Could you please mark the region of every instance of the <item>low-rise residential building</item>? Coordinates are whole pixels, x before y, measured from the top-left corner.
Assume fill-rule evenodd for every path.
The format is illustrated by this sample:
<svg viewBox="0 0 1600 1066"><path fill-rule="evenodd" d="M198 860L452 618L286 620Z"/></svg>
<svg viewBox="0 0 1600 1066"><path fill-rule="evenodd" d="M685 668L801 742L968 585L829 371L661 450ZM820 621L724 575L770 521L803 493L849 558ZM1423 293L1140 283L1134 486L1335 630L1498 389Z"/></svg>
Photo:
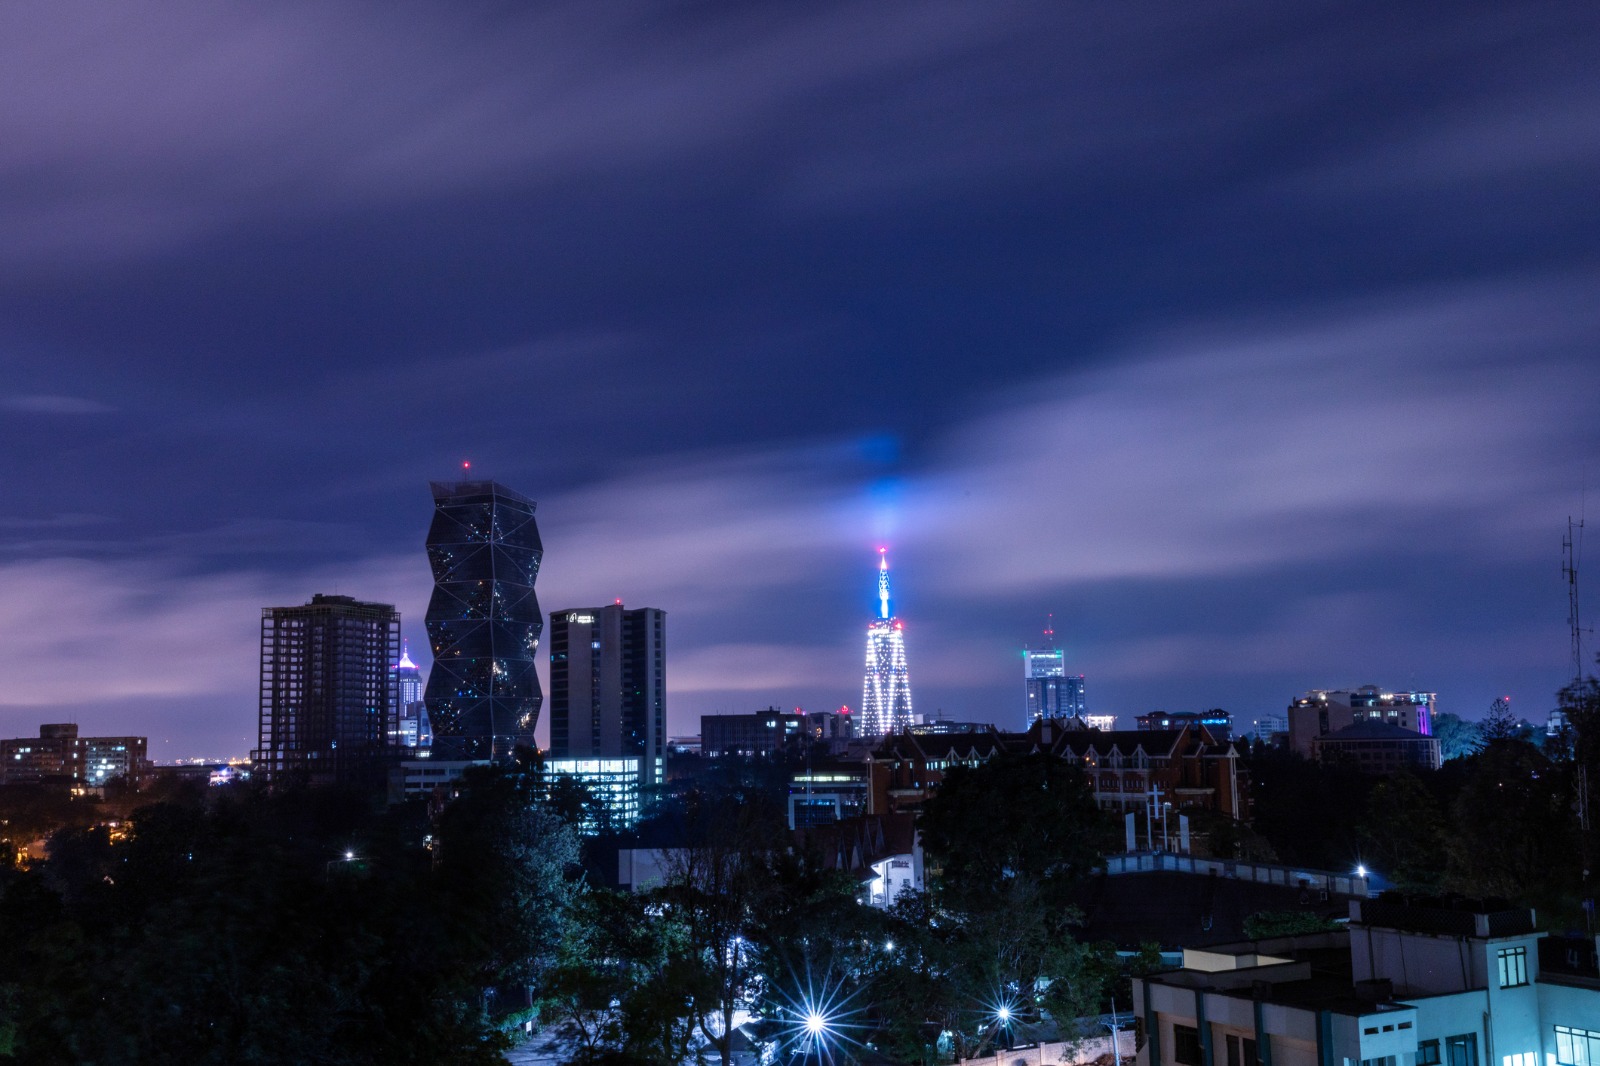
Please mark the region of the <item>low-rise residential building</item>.
<svg viewBox="0 0 1600 1066"><path fill-rule="evenodd" d="M1044 719L1023 733L1002 733L993 729L980 733L933 735L902 734L888 738L871 756L872 774L871 813L916 809L941 782L946 771L956 765L977 765L1003 753L1043 752L1078 763L1087 774L1100 808L1119 814L1158 811L1167 803L1177 810L1200 808L1248 822L1251 817L1249 776L1232 744L1215 740L1204 727L1186 726L1172 730L1101 731L1087 728L1080 719Z"/></svg>
<svg viewBox="0 0 1600 1066"><path fill-rule="evenodd" d="M1438 769L1441 765L1441 746L1438 738L1379 721L1360 721L1314 739L1312 743L1313 756L1319 760L1344 762L1354 766L1362 772L1375 775L1391 775L1403 769Z"/></svg>
<svg viewBox="0 0 1600 1066"><path fill-rule="evenodd" d="M388 802L393 804L420 797L425 798L432 797L436 789L447 788L462 777L470 767L491 765L490 760L456 760L434 759L430 758L400 760L388 768Z"/></svg>
<svg viewBox="0 0 1600 1066"><path fill-rule="evenodd" d="M114 778L123 778L134 784L151 767L146 757L148 738L131 736L115 737L81 737L76 723L41 724L38 737L0 740L0 784L57 784L75 788L98 788Z"/></svg>
<svg viewBox="0 0 1600 1066"><path fill-rule="evenodd" d="M1134 1005L1145 1035L1138 1066L1591 1066L1600 1050L1600 981L1587 940L1553 960L1529 910L1471 901L1403 898L1389 894L1377 900L1352 900L1347 930L1185 951L1181 970L1134 978Z"/></svg>
<svg viewBox="0 0 1600 1066"><path fill-rule="evenodd" d="M837 869L854 875L861 884L863 901L874 907L887 910L902 894L924 891L926 882L923 853L914 814L905 813L886 815L866 815L795 831L796 846L816 851L825 869Z"/></svg>
<svg viewBox="0 0 1600 1066"><path fill-rule="evenodd" d="M706 715L701 718L701 750L704 755L769 755L788 751L799 752L811 734L811 725L805 713L785 713L774 706L765 710L746 715Z"/></svg>
<svg viewBox="0 0 1600 1066"><path fill-rule="evenodd" d="M1156 711L1137 716L1135 720L1137 729L1146 731L1179 729L1184 726L1202 726L1215 740L1226 741L1232 738L1232 717L1225 709L1217 708L1203 712L1174 712Z"/></svg>
<svg viewBox="0 0 1600 1066"><path fill-rule="evenodd" d="M862 760L831 759L818 761L808 761L807 765L790 774L787 805L789 829L799 829L839 821L865 813L871 780L869 764Z"/></svg>
<svg viewBox="0 0 1600 1066"><path fill-rule="evenodd" d="M1315 740L1360 722L1374 722L1386 724L1427 736L1432 736L1436 701L1435 693L1416 691L1391 691L1368 685L1348 690L1310 690L1289 704L1286 713L1290 748L1305 757L1315 758Z"/></svg>

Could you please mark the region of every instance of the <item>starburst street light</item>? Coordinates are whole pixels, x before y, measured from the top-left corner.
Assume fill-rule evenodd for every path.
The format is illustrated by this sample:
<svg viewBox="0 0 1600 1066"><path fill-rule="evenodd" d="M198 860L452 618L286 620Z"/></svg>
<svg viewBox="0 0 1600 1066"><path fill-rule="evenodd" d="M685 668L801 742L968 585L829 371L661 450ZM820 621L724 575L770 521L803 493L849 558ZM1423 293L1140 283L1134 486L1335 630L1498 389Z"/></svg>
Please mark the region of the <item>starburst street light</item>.
<svg viewBox="0 0 1600 1066"><path fill-rule="evenodd" d="M998 996L996 1001L988 1007L997 1047L1010 1045L1010 1027L1016 1016L1017 999L1009 992L1003 992Z"/></svg>
<svg viewBox="0 0 1600 1066"><path fill-rule="evenodd" d="M775 990L785 1005L779 1016L784 1019L788 1035L783 1042L796 1062L832 1063L836 1061L853 1061L846 1045L858 1044L848 1031L860 1027L851 1020L860 1010L850 1005L856 993L847 993L841 984L828 980L816 985L809 974L803 979L794 974L793 995L784 992L781 986Z"/></svg>

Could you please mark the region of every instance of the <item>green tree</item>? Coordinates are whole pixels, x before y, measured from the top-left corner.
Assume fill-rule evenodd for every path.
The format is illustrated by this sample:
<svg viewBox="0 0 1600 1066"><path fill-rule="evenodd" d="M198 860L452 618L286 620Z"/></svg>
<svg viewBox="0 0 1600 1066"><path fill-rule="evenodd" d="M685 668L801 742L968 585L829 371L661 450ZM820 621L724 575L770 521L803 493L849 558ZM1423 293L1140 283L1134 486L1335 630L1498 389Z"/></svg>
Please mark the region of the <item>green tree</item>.
<svg viewBox="0 0 1600 1066"><path fill-rule="evenodd" d="M1103 862L1104 851L1114 842L1114 827L1096 805L1087 778L1076 764L1043 753L995 758L979 766L954 768L924 806L919 824L928 861L935 874L929 891L939 934L923 943L930 969L953 993L932 1003L944 1013L934 1020L956 1036L958 1055L976 1054L1001 1036L993 1012L1001 1005L1016 1015L1018 1028L1039 1020L1041 1011L1063 1024L1081 1013L1095 1012L1114 971L1097 953L1077 942L1072 932L1081 919L1071 902L1074 888Z"/></svg>
<svg viewBox="0 0 1600 1066"><path fill-rule="evenodd" d="M1445 712L1434 716L1433 730L1440 743L1442 759L1446 761L1471 755L1482 747L1483 740L1481 728L1475 723L1469 722L1452 713Z"/></svg>
<svg viewBox="0 0 1600 1066"><path fill-rule="evenodd" d="M1361 850L1367 864L1405 891L1426 892L1439 890L1446 863L1446 845L1450 830L1443 805L1427 783L1415 772L1403 771L1375 785L1369 796L1366 815L1360 828Z"/></svg>
<svg viewBox="0 0 1600 1066"><path fill-rule="evenodd" d="M1523 740L1494 740L1470 760L1470 774L1451 807L1453 831L1448 838L1445 887L1465 894L1506 898L1538 904L1556 903L1564 891L1578 883L1576 829L1572 813L1570 774Z"/></svg>
<svg viewBox="0 0 1600 1066"><path fill-rule="evenodd" d="M1283 862L1326 869L1342 869L1352 864L1361 847L1359 828L1368 810L1367 796L1377 782L1349 765L1308 760L1289 750L1258 748L1248 761L1254 798L1255 818L1254 828Z"/></svg>
<svg viewBox="0 0 1600 1066"><path fill-rule="evenodd" d="M759 996L759 955L751 939L763 910L774 894L768 866L777 842L766 814L759 806L722 802L695 808L691 815L692 844L674 850L668 858L666 882L651 894L664 917L681 928L686 952L674 975L697 1029L726 1066L733 1060L733 1015Z"/></svg>
<svg viewBox="0 0 1600 1066"><path fill-rule="evenodd" d="M481 983L487 988L522 990L529 1001L568 935L567 926L578 888L569 874L579 866L578 838L572 825L537 801L534 774L496 767L471 775L460 796L442 811L437 828L437 865L444 906L457 935L467 938L480 962Z"/></svg>

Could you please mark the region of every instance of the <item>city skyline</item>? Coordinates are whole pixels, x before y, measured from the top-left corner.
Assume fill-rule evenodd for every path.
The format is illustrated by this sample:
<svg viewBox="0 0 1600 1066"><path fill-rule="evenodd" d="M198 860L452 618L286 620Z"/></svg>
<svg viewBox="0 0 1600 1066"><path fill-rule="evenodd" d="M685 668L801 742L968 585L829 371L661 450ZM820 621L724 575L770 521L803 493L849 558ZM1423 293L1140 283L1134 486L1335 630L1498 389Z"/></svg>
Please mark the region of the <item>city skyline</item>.
<svg viewBox="0 0 1600 1066"><path fill-rule="evenodd" d="M354 4L289 1L251 12L176 1L75 20L28 1L0 13L0 478L0 734L76 720L86 735L148 735L151 759L244 753L253 743L259 611L321 593L395 605L423 670L430 479L492 477L539 502L544 603L649 603L672 614L667 732L691 734L700 714L855 704L861 692L862 557L891 545L922 715L1016 723L1018 653L1050 610L1069 669L1092 682L1091 709L1120 715L1223 707L1249 722L1314 689L1380 684L1438 692L1440 711L1480 719L1496 696L1538 721L1572 673L1560 540L1600 472L1599 245L1592 181L1600 156L1600 17L1589 4L1229 4L1144 10L1038 5L543 5L538 10L441 8L393 17ZM1580 562L1585 603L1600 611L1593 554Z"/></svg>

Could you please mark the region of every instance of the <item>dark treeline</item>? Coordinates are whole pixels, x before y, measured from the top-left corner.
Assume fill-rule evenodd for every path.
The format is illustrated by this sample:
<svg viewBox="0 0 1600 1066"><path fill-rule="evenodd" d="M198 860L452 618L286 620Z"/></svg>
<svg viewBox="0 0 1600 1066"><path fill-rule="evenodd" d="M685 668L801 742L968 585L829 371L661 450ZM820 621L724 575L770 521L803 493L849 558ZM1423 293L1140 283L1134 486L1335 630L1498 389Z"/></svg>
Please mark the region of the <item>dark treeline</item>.
<svg viewBox="0 0 1600 1066"><path fill-rule="evenodd" d="M358 794L225 787L155 795L115 828L69 809L43 863L0 865L0 1055L22 1063L494 1063L523 1026L558 1027L574 1062L668 1064L701 1054L725 1062L734 1054L736 1010L752 1007L759 1019L747 1032L792 1049L810 1039L804 1020L816 1014L839 1059L869 1047L894 1062L940 1062L1055 1033L1126 998L1126 974L1157 963L1151 950L1129 961L1107 944L1083 944L1072 892L1118 842L1077 764L1035 754L951 769L922 814L929 887L886 912L860 905L862 883L828 863L817 842L784 829L781 768L758 761L707 766L696 785L661 801L640 833L589 843L590 862L615 861L615 845L675 843L660 884L633 895L608 890L584 858L575 827L597 811L583 788L548 788L534 759L472 773L448 805L383 807ZM1580 925L1591 834L1582 832L1576 800L1583 771L1600 778L1600 685L1589 681L1562 694L1572 729L1541 750L1503 722L1440 771L1376 779L1264 749L1249 755L1257 802L1255 827L1208 823L1202 832L1218 851L1332 869L1364 864L1402 888L1505 897L1538 906L1548 925ZM13 797L21 834L63 813L32 793Z"/></svg>
<svg viewBox="0 0 1600 1066"><path fill-rule="evenodd" d="M1078 944L1068 893L1098 862L1109 831L1077 766L1035 755L953 772L926 814L932 890L886 912L860 905L861 883L786 831L767 767L729 767L661 806L658 822L681 836L662 883L638 895L610 891L585 871L574 826L589 808L581 790L538 802L532 762L476 772L434 817L420 803L385 810L359 795L325 791L193 790L136 809L124 832L74 824L55 833L47 861L0 875L0 1054L22 1063L494 1063L522 1026L559 1027L575 1062L679 1063L699 1049L715 1062L733 1054L735 1009L756 1007L755 1031L792 1048L807 1039L806 1015L819 1013L841 1059L870 1045L895 1061L930 1061L973 1052L1049 1022L1100 1011L1122 974L1113 948ZM996 1025L997 1005L1013 1011L1011 1027Z"/></svg>
<svg viewBox="0 0 1600 1066"><path fill-rule="evenodd" d="M1255 804L1254 830L1243 834L1234 852L1240 858L1270 859L1339 871L1362 863L1401 890L1511 899L1538 908L1545 925L1555 928L1584 926L1583 900L1594 895L1593 881L1584 879L1600 840L1593 825L1584 833L1579 802L1587 776L1590 789L1600 784L1600 684L1591 678L1558 694L1569 727L1548 738L1516 723L1504 712L1492 716L1480 727L1455 721L1447 722L1456 754L1437 771L1407 771L1388 778L1367 777L1340 763L1314 763L1281 750L1257 748L1249 758Z"/></svg>

